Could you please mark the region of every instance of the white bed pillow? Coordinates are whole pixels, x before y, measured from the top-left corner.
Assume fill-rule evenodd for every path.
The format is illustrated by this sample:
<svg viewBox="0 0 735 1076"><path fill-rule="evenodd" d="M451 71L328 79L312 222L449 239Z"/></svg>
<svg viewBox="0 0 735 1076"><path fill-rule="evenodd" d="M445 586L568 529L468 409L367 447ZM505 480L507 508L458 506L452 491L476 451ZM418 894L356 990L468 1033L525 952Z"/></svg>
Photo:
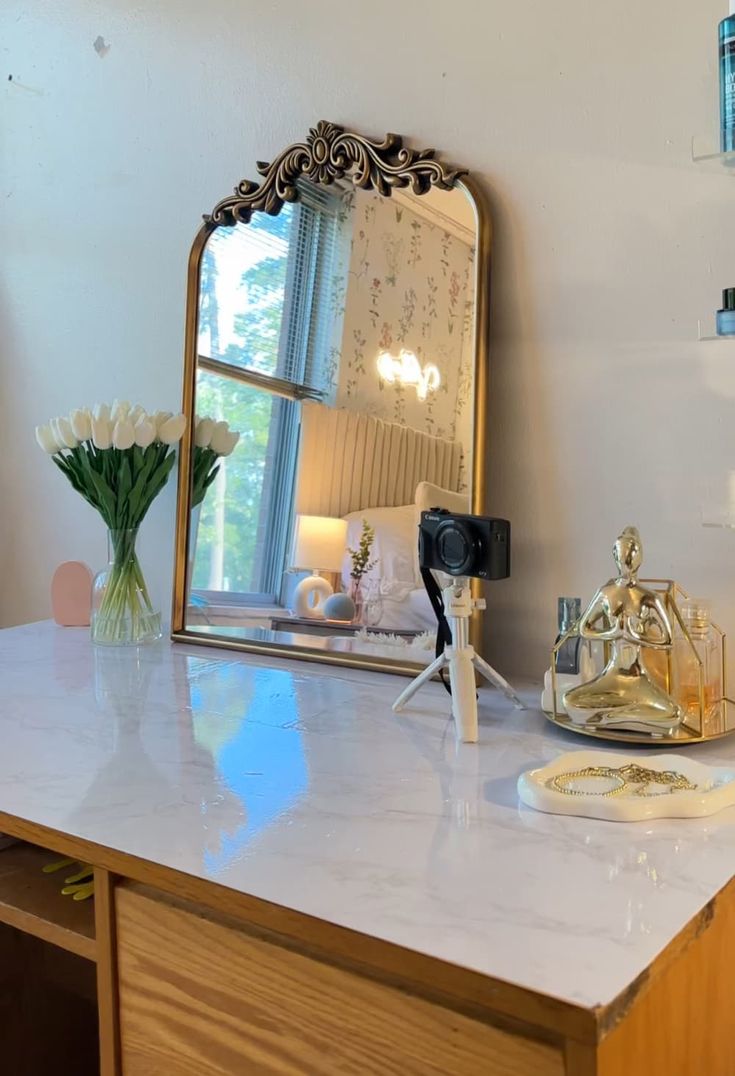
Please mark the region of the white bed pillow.
<svg viewBox="0 0 735 1076"><path fill-rule="evenodd" d="M469 514L469 499L468 494L447 490L427 481L422 481L417 485L415 495L415 504L419 517L421 512L437 507L446 509L451 512L461 514Z"/></svg>
<svg viewBox="0 0 735 1076"><path fill-rule="evenodd" d="M396 507L369 508L350 513L344 517L348 523L346 547L356 549L359 544L364 519L375 530L375 537L371 552L371 559L377 559L377 564L362 578L366 580L379 580L384 594L394 594L399 601L409 592L421 584L420 576L416 575L418 533L415 506L410 504ZM351 558L348 552L343 563L342 578L345 589L349 591L350 583Z"/></svg>

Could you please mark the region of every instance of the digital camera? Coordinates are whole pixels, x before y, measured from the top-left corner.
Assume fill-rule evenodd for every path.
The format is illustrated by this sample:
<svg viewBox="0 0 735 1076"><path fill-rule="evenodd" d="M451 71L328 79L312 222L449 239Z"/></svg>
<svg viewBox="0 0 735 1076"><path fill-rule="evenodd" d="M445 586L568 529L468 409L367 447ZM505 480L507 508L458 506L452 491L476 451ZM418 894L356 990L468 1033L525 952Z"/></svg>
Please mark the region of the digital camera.
<svg viewBox="0 0 735 1076"><path fill-rule="evenodd" d="M507 520L495 518L451 513L446 509L434 508L421 514L419 529L419 560L421 568L440 571L455 577L465 576L491 580L507 578L510 574L510 524Z"/></svg>

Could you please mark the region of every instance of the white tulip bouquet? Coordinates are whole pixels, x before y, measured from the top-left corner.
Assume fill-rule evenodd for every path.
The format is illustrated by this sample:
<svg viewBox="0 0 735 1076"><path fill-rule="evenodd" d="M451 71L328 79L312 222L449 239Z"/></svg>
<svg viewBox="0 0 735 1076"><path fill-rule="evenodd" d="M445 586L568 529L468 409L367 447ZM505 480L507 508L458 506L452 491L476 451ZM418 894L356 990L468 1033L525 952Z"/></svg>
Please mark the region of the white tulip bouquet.
<svg viewBox="0 0 735 1076"><path fill-rule="evenodd" d="M137 643L161 636L160 613L154 610L135 550L138 529L153 501L166 484L176 458L175 447L186 429L186 417L168 412L146 413L140 405L131 406L127 401L116 401L112 405L102 404L92 409L79 409L36 429L36 439L76 490L100 513L110 532L111 561L108 571L96 579L92 623L92 636L95 642L107 644Z"/></svg>
<svg viewBox="0 0 735 1076"><path fill-rule="evenodd" d="M224 421L217 421L209 416L197 417L194 438L194 452L191 507L196 509L203 501L207 490L215 479L219 471L219 459L231 455L240 439L240 433L230 430L228 423Z"/></svg>

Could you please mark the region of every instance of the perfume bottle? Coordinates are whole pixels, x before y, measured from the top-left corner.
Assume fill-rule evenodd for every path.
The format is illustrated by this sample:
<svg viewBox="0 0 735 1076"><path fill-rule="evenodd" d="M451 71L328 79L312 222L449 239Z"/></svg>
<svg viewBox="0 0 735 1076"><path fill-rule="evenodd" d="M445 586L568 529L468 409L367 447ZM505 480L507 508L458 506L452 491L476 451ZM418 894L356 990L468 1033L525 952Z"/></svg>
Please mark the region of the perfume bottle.
<svg viewBox="0 0 735 1076"><path fill-rule="evenodd" d="M671 688L671 682L669 660L669 651L656 649L649 647L641 647L641 658L643 666L651 680L663 690L670 694Z"/></svg>
<svg viewBox="0 0 735 1076"><path fill-rule="evenodd" d="M681 615L691 639L696 655L685 636L679 632L674 645L675 689L676 700L689 718L699 724L700 706L700 671L704 707L702 715L702 732L713 731L712 722L719 717L722 709L723 677L721 640L711 623L709 602L699 599L689 599L681 604Z"/></svg>
<svg viewBox="0 0 735 1076"><path fill-rule="evenodd" d="M588 642L575 634L564 641L556 653L554 667L547 670L544 677L544 686L541 699L542 710L550 714L564 714L563 695L569 690L591 680L604 667L604 660L597 669L595 657ZM555 644L559 643L567 631L573 628L580 618L581 612L581 598L560 597L558 601L558 633ZM603 658L603 651L601 647L599 657ZM555 695L552 689L554 682L556 686Z"/></svg>
<svg viewBox="0 0 735 1076"><path fill-rule="evenodd" d="M557 652L555 665L557 673L577 675L580 670L580 651L582 640L578 635L572 635L564 642ZM558 632L556 643L574 626L581 616L581 599L577 597L558 597Z"/></svg>

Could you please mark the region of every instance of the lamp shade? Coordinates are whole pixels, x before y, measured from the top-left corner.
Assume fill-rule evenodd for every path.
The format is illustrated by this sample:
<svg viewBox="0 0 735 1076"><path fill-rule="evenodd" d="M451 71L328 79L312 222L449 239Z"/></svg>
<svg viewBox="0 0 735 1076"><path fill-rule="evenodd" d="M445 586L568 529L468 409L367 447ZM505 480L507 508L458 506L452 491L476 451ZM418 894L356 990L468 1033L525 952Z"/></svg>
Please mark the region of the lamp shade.
<svg viewBox="0 0 735 1076"><path fill-rule="evenodd" d="M345 553L348 522L340 518L297 515L291 563L292 568L334 572L341 571Z"/></svg>

